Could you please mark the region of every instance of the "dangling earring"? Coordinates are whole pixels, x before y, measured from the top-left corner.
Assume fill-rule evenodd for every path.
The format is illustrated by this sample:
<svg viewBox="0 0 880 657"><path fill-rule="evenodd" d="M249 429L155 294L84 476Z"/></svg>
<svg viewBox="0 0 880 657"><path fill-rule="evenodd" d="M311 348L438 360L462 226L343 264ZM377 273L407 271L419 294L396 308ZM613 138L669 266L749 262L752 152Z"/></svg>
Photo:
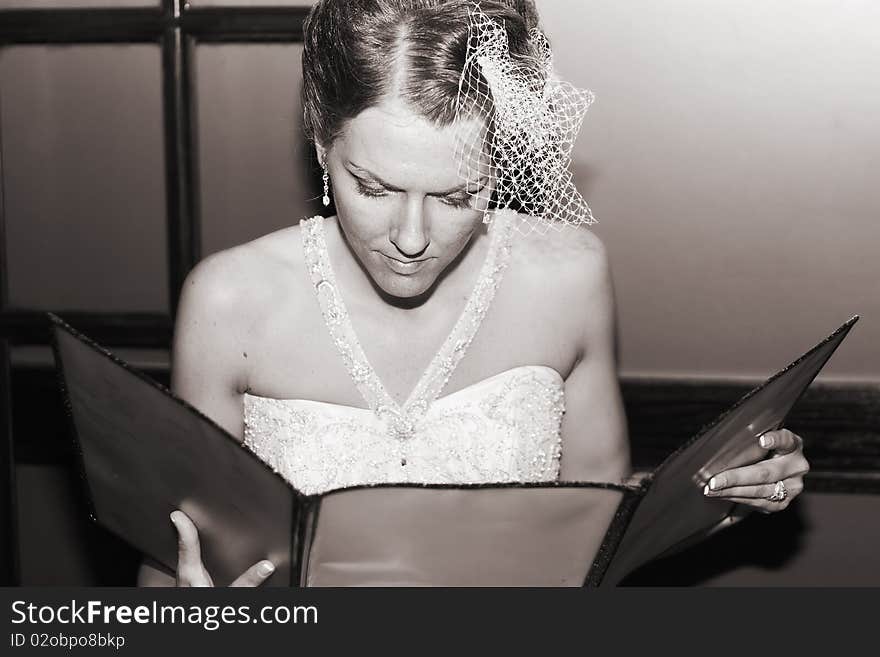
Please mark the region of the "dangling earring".
<svg viewBox="0 0 880 657"><path fill-rule="evenodd" d="M329 175L326 163L322 163L323 173L322 180L323 178L323 195L322 202L325 207L328 207L330 204L329 189Z"/></svg>
<svg viewBox="0 0 880 657"><path fill-rule="evenodd" d="M492 221L492 214L490 211L486 210L485 212L484 210L483 224L489 225Z"/></svg>

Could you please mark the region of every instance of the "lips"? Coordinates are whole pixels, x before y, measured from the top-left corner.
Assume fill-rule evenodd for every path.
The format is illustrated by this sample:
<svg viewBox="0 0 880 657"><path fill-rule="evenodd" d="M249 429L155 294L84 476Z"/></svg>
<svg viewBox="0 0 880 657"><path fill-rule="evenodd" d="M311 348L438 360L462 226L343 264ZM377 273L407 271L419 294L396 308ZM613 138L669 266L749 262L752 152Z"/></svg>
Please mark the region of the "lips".
<svg viewBox="0 0 880 657"><path fill-rule="evenodd" d="M382 256L389 268L396 273L403 275L410 275L419 271L426 263L428 259L409 261L401 261L386 255L383 252Z"/></svg>

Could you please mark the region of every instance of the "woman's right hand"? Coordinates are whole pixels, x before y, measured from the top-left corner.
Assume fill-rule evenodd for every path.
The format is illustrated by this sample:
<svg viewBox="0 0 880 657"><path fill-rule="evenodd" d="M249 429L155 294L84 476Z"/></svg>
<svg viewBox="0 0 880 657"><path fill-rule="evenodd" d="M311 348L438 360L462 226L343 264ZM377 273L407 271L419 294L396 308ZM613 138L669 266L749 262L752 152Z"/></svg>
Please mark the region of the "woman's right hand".
<svg viewBox="0 0 880 657"><path fill-rule="evenodd" d="M178 562L176 574L176 587L210 587L214 586L213 580L202 563L198 531L195 525L187 515L179 510L175 510L170 517L178 533ZM255 587L261 585L274 571L274 566L271 562L264 560L253 565L229 585L233 587Z"/></svg>

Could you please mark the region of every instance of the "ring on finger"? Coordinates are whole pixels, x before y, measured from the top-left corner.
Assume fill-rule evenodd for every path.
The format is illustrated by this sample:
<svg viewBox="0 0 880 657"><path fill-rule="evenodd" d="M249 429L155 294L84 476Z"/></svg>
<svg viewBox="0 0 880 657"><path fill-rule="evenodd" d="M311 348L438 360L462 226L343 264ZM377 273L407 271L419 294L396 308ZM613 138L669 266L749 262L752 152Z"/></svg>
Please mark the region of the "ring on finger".
<svg viewBox="0 0 880 657"><path fill-rule="evenodd" d="M765 498L772 502L781 502L785 500L788 496L788 492L784 482L780 480L781 481L777 481L774 487L774 491L771 495Z"/></svg>

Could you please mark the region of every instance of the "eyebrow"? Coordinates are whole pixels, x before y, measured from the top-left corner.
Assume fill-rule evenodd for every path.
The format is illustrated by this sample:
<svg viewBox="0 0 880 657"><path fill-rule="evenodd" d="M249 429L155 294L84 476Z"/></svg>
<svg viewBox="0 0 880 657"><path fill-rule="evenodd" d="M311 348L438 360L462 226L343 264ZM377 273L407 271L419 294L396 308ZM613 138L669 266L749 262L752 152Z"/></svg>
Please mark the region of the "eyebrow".
<svg viewBox="0 0 880 657"><path fill-rule="evenodd" d="M353 169L362 174L367 176L390 191L397 192L404 192L406 191L388 183L375 174L353 162L348 162L349 167L349 172L358 177L354 171L350 171ZM448 196L458 192L467 192L467 183L444 191L428 193L429 196ZM489 180L488 176L484 176L478 181L479 185L478 191L487 185Z"/></svg>

